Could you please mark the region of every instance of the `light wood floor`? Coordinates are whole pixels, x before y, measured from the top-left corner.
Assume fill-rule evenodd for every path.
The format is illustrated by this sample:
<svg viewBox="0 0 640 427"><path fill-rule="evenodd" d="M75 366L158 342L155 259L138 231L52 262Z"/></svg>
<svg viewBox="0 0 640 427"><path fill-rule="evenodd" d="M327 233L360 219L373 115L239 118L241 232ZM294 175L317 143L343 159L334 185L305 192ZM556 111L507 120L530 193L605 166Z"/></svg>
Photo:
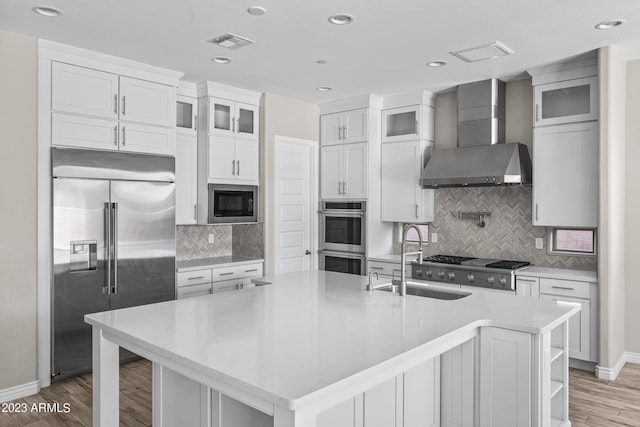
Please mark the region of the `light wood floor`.
<svg viewBox="0 0 640 427"><path fill-rule="evenodd" d="M570 417L573 427L615 427L624 426L640 427L640 365L627 364L615 382L599 380L590 372L570 369ZM91 374L56 383L36 395L14 401L13 403L26 403L30 409L34 403L69 403L72 407L68 414L36 413L12 414L0 413L0 427L53 426L91 426ZM120 421L120 426L151 426L151 363L143 360L122 366L120 370Z"/></svg>

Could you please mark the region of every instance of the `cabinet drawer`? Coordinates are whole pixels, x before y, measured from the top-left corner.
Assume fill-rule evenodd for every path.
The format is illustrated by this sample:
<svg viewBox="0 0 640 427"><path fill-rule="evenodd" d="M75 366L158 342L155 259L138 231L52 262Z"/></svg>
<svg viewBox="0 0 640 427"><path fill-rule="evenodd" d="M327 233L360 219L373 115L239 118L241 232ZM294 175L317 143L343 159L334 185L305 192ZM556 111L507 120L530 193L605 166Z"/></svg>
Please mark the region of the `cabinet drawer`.
<svg viewBox="0 0 640 427"><path fill-rule="evenodd" d="M197 270L184 272L179 272L177 276L178 287L194 285L199 284L210 283L212 280L212 276L211 269L205 269L201 270Z"/></svg>
<svg viewBox="0 0 640 427"><path fill-rule="evenodd" d="M540 278L540 293L545 294L565 296L590 299L590 290L589 283L585 282L565 280L545 278Z"/></svg>
<svg viewBox="0 0 640 427"><path fill-rule="evenodd" d="M181 299L198 296L206 295L211 294L212 287L210 282L205 284L193 285L189 286L185 286L177 288L177 299Z"/></svg>
<svg viewBox="0 0 640 427"><path fill-rule="evenodd" d="M376 261L368 261L368 273L375 271L380 275L392 277L393 276L399 278L401 274L400 265L399 263L384 262ZM411 272L410 267L405 265L405 271L408 278Z"/></svg>
<svg viewBox="0 0 640 427"><path fill-rule="evenodd" d="M250 264L239 266L237 267L238 273L237 278L245 278L258 277L263 275L263 266L261 262L256 264Z"/></svg>

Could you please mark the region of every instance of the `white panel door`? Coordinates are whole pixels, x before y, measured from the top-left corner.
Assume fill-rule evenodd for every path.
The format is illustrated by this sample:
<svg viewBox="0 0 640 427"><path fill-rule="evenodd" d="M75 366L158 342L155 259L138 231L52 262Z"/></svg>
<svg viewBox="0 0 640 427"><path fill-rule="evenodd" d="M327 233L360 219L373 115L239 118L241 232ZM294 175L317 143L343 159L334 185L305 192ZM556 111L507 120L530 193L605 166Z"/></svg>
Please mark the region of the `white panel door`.
<svg viewBox="0 0 640 427"><path fill-rule="evenodd" d="M112 119L118 119L118 75L62 63L53 62L52 67L52 110L93 116Z"/></svg>
<svg viewBox="0 0 640 427"><path fill-rule="evenodd" d="M342 143L342 113L334 113L332 114L321 115L320 120L321 145L329 145Z"/></svg>
<svg viewBox="0 0 640 427"><path fill-rule="evenodd" d="M357 144L347 144L343 146L344 151L343 155L344 161L343 180L342 192L344 197L362 199L367 197L368 182L367 179L367 163L368 143L359 143Z"/></svg>
<svg viewBox="0 0 640 427"><path fill-rule="evenodd" d="M235 139L233 136L217 135L210 135L209 140L208 179L210 183L214 183L218 181L222 183L227 183L234 180L236 172L235 159Z"/></svg>
<svg viewBox="0 0 640 427"><path fill-rule="evenodd" d="M275 205L276 215L276 239L275 274L283 274L296 271L306 271L312 268L312 254L314 250L312 237L314 212L315 212L313 199L314 149L313 143L291 142L285 139L276 139L275 191L276 195Z"/></svg>
<svg viewBox="0 0 640 427"><path fill-rule="evenodd" d="M594 122L580 123L534 128L533 168L533 224L539 226L597 227L598 218L598 125Z"/></svg>
<svg viewBox="0 0 640 427"><path fill-rule="evenodd" d="M421 190L418 185L421 162L420 141L412 141L411 142L391 143L382 144L382 153L381 166L382 170L381 191L382 221L407 222L415 222L419 220L420 208L417 198Z"/></svg>
<svg viewBox="0 0 640 427"><path fill-rule="evenodd" d="M178 135L176 139L175 173L176 179L176 224L197 224L197 142L196 138L192 136Z"/></svg>
<svg viewBox="0 0 640 427"><path fill-rule="evenodd" d="M124 123L120 122L120 150L125 151L143 153L166 155L175 155L175 128L168 128L164 127L143 125L131 123Z"/></svg>
<svg viewBox="0 0 640 427"><path fill-rule="evenodd" d="M343 124L342 141L343 143L364 142L368 140L368 121L367 119L368 109L363 109L347 111L343 113Z"/></svg>
<svg viewBox="0 0 640 427"><path fill-rule="evenodd" d="M118 122L114 120L99 119L65 114L52 113L52 145L77 147L93 149L118 150Z"/></svg>
<svg viewBox="0 0 640 427"><path fill-rule="evenodd" d="M246 139L238 137L237 136L235 144L235 178L238 184L251 185L258 185L259 177L259 147L257 139Z"/></svg>
<svg viewBox="0 0 640 427"><path fill-rule="evenodd" d="M120 120L164 126L174 127L176 123L176 88L174 87L142 80L121 76L119 85L120 99Z"/></svg>
<svg viewBox="0 0 640 427"><path fill-rule="evenodd" d="M480 425L496 427L528 427L532 425L532 385L531 334L492 327L483 327L481 331L480 358Z"/></svg>
<svg viewBox="0 0 640 427"><path fill-rule="evenodd" d="M342 178L341 174L342 166L343 148L340 144L336 146L324 147L321 148L321 171L320 175L321 183L321 198L324 199L337 198L342 197Z"/></svg>

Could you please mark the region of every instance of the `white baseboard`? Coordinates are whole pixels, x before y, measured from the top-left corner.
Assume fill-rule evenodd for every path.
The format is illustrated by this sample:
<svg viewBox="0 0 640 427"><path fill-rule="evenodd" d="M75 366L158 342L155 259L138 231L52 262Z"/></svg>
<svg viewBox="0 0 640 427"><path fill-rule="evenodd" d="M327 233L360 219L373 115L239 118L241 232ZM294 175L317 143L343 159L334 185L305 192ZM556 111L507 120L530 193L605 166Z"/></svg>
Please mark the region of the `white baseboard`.
<svg viewBox="0 0 640 427"><path fill-rule="evenodd" d="M9 401L36 394L40 391L39 383L38 381L34 381L29 383L24 384L1 390L0 391L0 403Z"/></svg>
<svg viewBox="0 0 640 427"><path fill-rule="evenodd" d="M596 366L596 376L601 379L612 381L616 379L624 367L625 363L629 363L640 364L640 353L624 352L620 357L616 364L613 368L608 368L600 366Z"/></svg>

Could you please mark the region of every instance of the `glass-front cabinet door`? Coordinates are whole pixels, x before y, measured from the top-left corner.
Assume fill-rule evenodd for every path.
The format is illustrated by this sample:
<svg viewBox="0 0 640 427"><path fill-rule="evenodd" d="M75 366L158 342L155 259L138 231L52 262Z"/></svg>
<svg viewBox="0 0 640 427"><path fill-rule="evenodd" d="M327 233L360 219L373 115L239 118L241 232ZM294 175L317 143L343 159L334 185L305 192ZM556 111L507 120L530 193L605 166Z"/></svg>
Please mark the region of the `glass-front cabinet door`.
<svg viewBox="0 0 640 427"><path fill-rule="evenodd" d="M177 95L176 112L176 129L178 133L192 135L196 135L197 131L197 99L185 96Z"/></svg>
<svg viewBox="0 0 640 427"><path fill-rule="evenodd" d="M382 110L382 142L390 142L420 139L433 140L433 127L430 123L429 119L432 108L418 105Z"/></svg>
<svg viewBox="0 0 640 427"><path fill-rule="evenodd" d="M535 126L551 125L594 120L598 120L598 95L597 76L577 79L535 86L534 91L534 122Z"/></svg>
<svg viewBox="0 0 640 427"><path fill-rule="evenodd" d="M210 101L210 126L209 133L233 136L239 136L243 138L258 139L258 106L216 98L212 97Z"/></svg>
<svg viewBox="0 0 640 427"><path fill-rule="evenodd" d="M246 104L235 102L235 131L236 135L257 140L258 138L258 107L253 105Z"/></svg>

